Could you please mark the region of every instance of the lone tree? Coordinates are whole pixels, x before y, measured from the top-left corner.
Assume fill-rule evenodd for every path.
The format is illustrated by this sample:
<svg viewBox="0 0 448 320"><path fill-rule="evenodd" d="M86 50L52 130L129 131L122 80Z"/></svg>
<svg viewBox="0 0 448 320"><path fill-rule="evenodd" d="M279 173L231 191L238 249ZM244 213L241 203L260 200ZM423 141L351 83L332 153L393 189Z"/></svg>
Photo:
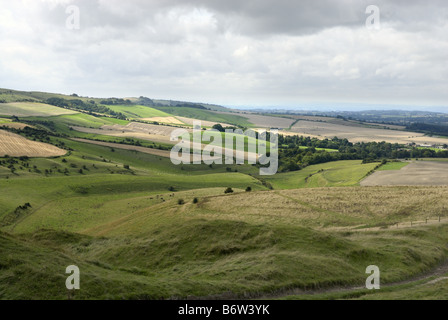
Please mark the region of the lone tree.
<svg viewBox="0 0 448 320"><path fill-rule="evenodd" d="M218 123L218 124L213 125L212 128L221 132L225 132L225 130L222 125Z"/></svg>
<svg viewBox="0 0 448 320"><path fill-rule="evenodd" d="M233 189L229 187L225 189L227 190L224 191L225 194L232 193L233 193Z"/></svg>

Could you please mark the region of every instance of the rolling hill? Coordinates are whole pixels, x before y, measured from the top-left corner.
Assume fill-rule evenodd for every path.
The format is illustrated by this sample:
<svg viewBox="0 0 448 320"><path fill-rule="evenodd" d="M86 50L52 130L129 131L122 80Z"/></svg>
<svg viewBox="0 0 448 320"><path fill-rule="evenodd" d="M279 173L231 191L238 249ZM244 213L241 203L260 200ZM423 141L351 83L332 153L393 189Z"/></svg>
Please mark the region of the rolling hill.
<svg viewBox="0 0 448 320"><path fill-rule="evenodd" d="M362 182L378 173L410 168L403 162L365 161L361 159L336 161L344 147L351 148L345 141L329 140L324 148L315 148L314 139L303 140L308 145L300 145L290 140L281 147L280 160L305 159L295 171L280 172L272 176L259 176L259 165L227 164L173 165L168 156L172 145L154 140L148 128L166 136L175 128L192 129L190 124L157 124L145 122L144 118L178 116L252 127L274 117L258 118L252 122L242 114L222 113L222 109L211 110L153 100L153 106L120 104L101 104L102 99L6 90L0 90L0 99L7 103L0 105L0 123L25 125L29 127L6 128L0 132L0 148L11 136L18 140L8 142L9 148L19 147L23 150L31 150L31 145L38 145L37 151L46 153L44 146L62 150L61 154L25 156L12 154L8 157L0 156L0 299L94 299L267 298L303 299L318 298L369 299L421 297L444 298L448 292L443 279L448 273L445 267L448 256L448 186L388 186L362 187ZM112 114L66 108L44 104L51 97L83 100L89 106L102 106L125 115L126 121ZM373 263L381 269L381 284L388 288L374 293L361 289L366 279L365 268ZM67 295L65 267L76 264L81 270L81 289ZM122 131L141 128L138 137L124 136ZM322 163L311 163L315 155L332 158ZM287 127L293 123L285 118L281 122Z"/></svg>

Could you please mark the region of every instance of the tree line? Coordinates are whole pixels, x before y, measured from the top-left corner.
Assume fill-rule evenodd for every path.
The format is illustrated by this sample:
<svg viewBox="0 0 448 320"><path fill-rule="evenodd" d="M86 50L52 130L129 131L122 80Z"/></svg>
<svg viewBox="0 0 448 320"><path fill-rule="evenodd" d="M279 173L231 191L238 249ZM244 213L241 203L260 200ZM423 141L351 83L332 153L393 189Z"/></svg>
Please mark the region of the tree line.
<svg viewBox="0 0 448 320"><path fill-rule="evenodd" d="M448 151L444 150L437 151L432 149L419 148L384 142L366 142L352 143L345 139L334 138L321 140L314 138L299 136L287 136L279 135L279 172L299 170L307 166L316 164L342 160L361 160L365 163L377 161L384 159L428 158L448 158ZM317 148L333 149L338 152L329 152L326 150L318 150Z"/></svg>
<svg viewBox="0 0 448 320"><path fill-rule="evenodd" d="M102 105L98 105L95 101L92 100L85 102L79 99L67 99L55 97L52 97L44 101L48 104L59 107L66 108L74 110L80 110L89 112L92 116L95 113L106 114L118 119L126 120L126 116L119 112L117 112L107 107ZM101 102L101 103L106 102L110 104L110 105L114 104L111 99L109 99ZM114 99L117 100L124 100L122 99Z"/></svg>

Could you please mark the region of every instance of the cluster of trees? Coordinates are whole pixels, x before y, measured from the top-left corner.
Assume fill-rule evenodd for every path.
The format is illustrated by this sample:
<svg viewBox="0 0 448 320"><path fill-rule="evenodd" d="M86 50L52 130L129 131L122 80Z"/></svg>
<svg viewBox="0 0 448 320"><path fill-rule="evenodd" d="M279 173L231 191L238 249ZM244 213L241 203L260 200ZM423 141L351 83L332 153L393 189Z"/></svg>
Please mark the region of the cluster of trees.
<svg viewBox="0 0 448 320"><path fill-rule="evenodd" d="M36 128L28 127L26 127L22 129L11 128L7 127L3 127L3 129L14 133L23 135L30 139L34 141L39 141L49 143L50 141L49 132L45 130Z"/></svg>
<svg viewBox="0 0 448 320"><path fill-rule="evenodd" d="M301 136L289 136L279 135L279 146L285 145L289 148L294 148L297 146L320 148L332 149L339 150L340 147L353 146L347 139L340 139L336 137L330 140L328 139L320 140L316 138L313 138Z"/></svg>
<svg viewBox="0 0 448 320"><path fill-rule="evenodd" d="M117 112L105 106L96 104L95 100L90 100L86 102L82 100L78 99L67 99L55 97L52 97L44 101L48 104L64 108L81 111L86 111L90 114L94 115L94 113L106 114L119 119L126 120L126 116L119 112ZM103 102L107 102L108 105L116 104L127 104L131 103L129 100L117 99L114 98L101 101L102 104L107 104ZM129 101L129 103L113 103L117 101ZM108 101L110 100L114 101L114 102Z"/></svg>
<svg viewBox="0 0 448 320"><path fill-rule="evenodd" d="M109 98L107 99L101 100L100 103L106 105L131 105L133 104L131 100L127 99L117 98Z"/></svg>
<svg viewBox="0 0 448 320"><path fill-rule="evenodd" d="M352 143L345 139L334 138L332 139L319 140L315 138L294 136L279 136L279 172L299 170L309 165L342 160L363 160L364 163L385 159L426 158L448 158L448 151L438 151L430 149L417 148L413 147L406 147L402 145L383 142L370 142ZM328 152L325 150L318 150L315 148L325 148L338 150L338 152Z"/></svg>
<svg viewBox="0 0 448 320"><path fill-rule="evenodd" d="M417 123L413 123L407 126L406 129L412 131L420 132L435 135L439 135L448 136L448 126L444 125L436 124L423 123L419 122Z"/></svg>
<svg viewBox="0 0 448 320"><path fill-rule="evenodd" d="M176 107L180 107L195 108L199 109L208 110L208 108L204 107L205 106L199 104L185 103L179 103L174 105Z"/></svg>

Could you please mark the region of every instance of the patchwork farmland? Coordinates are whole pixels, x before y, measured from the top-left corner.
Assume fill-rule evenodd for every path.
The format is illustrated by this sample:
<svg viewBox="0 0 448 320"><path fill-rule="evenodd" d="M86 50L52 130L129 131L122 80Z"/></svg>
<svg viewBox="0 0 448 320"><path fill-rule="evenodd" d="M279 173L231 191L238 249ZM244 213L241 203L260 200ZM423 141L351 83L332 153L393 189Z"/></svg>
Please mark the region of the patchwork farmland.
<svg viewBox="0 0 448 320"><path fill-rule="evenodd" d="M289 115L272 116L219 111L177 106L110 105L110 110L126 113L125 119L120 115L80 112L55 106L40 109L48 95L31 93L28 99L37 99L26 110L12 101L0 121L9 127L0 130L0 295L3 299L66 299L66 290L59 287L67 278L60 266L75 264L83 271L82 288L73 299L166 299L191 298L263 298L309 299L314 297L380 299L389 295L409 297L416 291L424 297L440 297L447 293L443 278L447 257L448 226L446 162L370 158L373 153L395 148L388 144L383 150L374 144L358 152L361 146L334 139L324 140L323 136L335 134L355 139L405 141L408 134L421 139L435 139L420 133L384 129L334 118L305 116L289 129L297 119ZM283 128L282 133L289 136L280 147L279 172L271 176L261 176L257 165L218 164L174 165L170 162L171 131L180 127L192 132L192 119L201 119L207 127L218 123L243 128ZM365 266L376 262L382 269L382 282L389 291L371 293L357 288L365 283ZM307 123L319 139L294 137L301 123ZM396 284L403 281L413 290L406 293ZM16 96L25 99L27 92L3 97L10 102ZM47 290L35 291L31 279ZM410 147L399 146L394 152ZM392 180L399 185L387 185ZM364 152L365 159L357 157Z"/></svg>

